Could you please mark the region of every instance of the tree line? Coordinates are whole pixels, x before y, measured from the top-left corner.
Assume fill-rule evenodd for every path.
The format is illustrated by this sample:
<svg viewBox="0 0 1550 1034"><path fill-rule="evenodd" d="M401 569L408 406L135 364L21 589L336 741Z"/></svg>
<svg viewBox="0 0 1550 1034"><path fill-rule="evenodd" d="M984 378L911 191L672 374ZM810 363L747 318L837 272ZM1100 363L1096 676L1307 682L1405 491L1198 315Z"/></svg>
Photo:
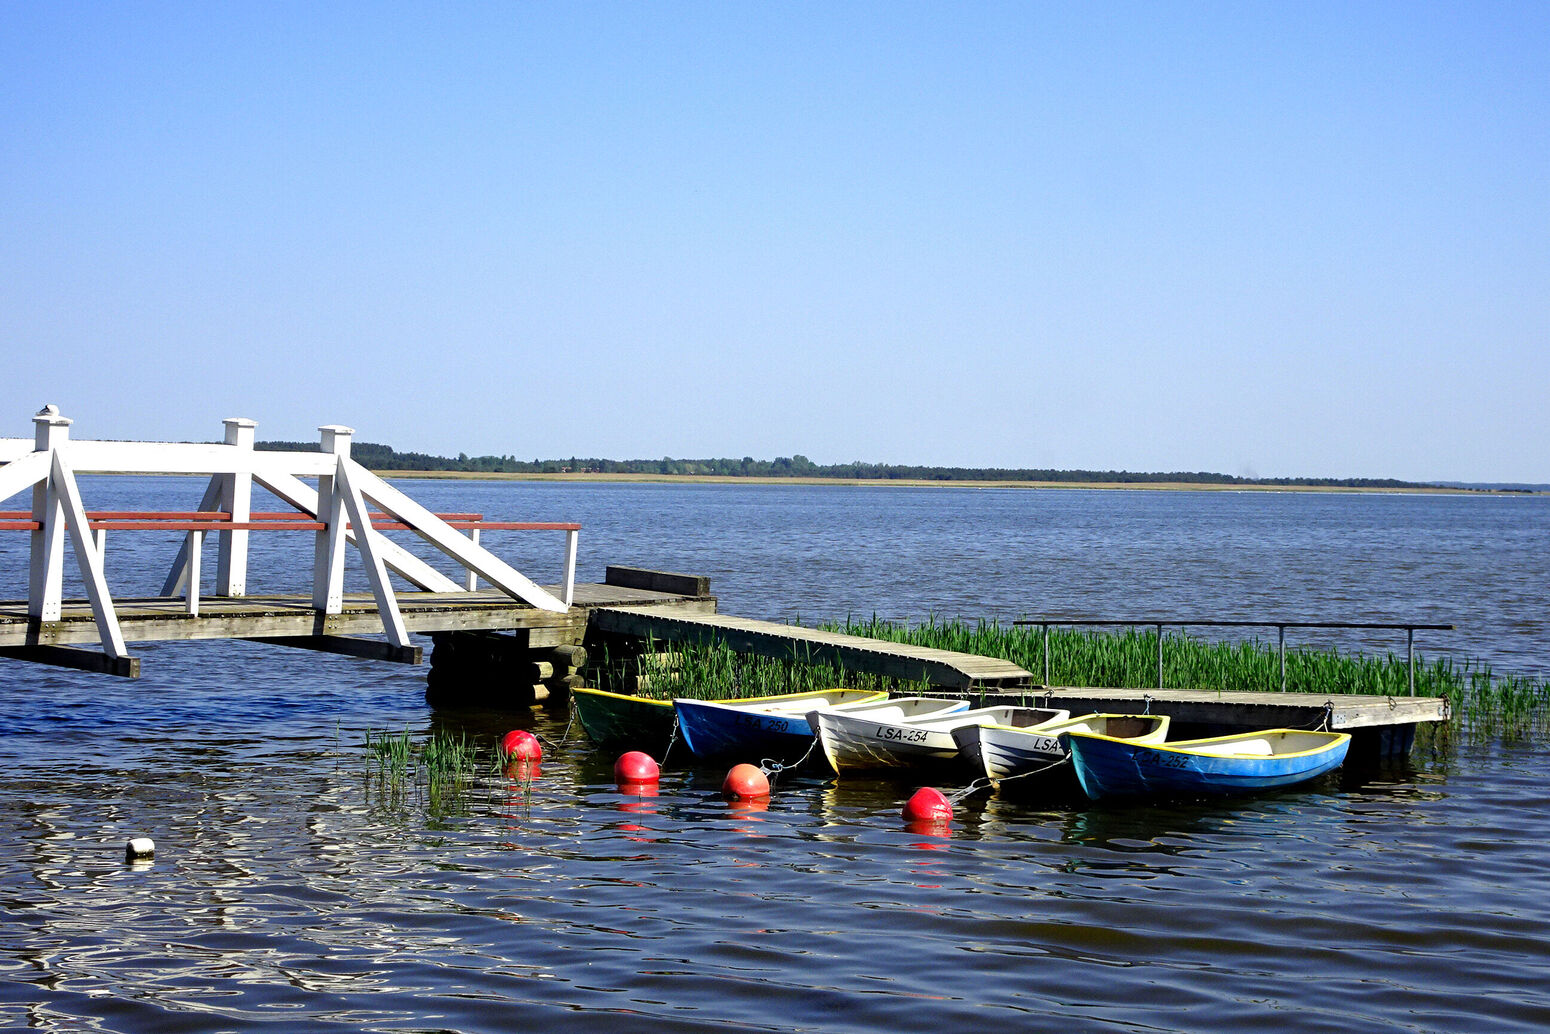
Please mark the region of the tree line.
<svg viewBox="0 0 1550 1034"><path fill-rule="evenodd" d="M761 461L753 458L677 459L673 458L618 460L595 458L543 459L523 460L511 455L470 456L462 452L455 458L412 452L401 452L385 444L352 442L351 457L371 470L549 474L576 473L779 478L790 477L871 480L1052 482L1059 483L1094 482L1128 484L1178 483L1220 485L1370 488L1417 488L1425 485L1393 479L1357 478L1248 478L1203 471L1154 472L958 467L853 462L840 464L816 464L801 454ZM286 451L315 451L316 443L284 442L258 442L257 448Z"/></svg>

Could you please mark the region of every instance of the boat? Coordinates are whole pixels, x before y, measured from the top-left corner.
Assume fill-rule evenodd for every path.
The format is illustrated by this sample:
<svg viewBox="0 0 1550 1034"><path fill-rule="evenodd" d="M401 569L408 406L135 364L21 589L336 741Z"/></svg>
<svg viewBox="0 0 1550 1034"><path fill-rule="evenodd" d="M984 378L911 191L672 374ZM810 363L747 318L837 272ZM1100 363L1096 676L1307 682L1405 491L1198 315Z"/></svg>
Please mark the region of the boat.
<svg viewBox="0 0 1550 1034"><path fill-rule="evenodd" d="M657 758L671 741L677 714L671 701L609 692L592 688L575 688L571 694L577 717L587 735L597 746L630 750L641 750Z"/></svg>
<svg viewBox="0 0 1550 1034"><path fill-rule="evenodd" d="M977 724L1034 725L1070 718L1069 711L1010 705L957 710L947 714L912 714L902 709L894 713L891 708L868 709L862 712L814 711L807 716L822 750L833 770L890 768L945 767L960 761L960 749L953 733L958 729Z"/></svg>
<svg viewBox="0 0 1550 1034"><path fill-rule="evenodd" d="M852 689L833 689L749 699L714 701L677 698L672 702L676 710L680 736L697 758L728 758L743 761L793 762L802 757L812 745L812 731L806 717L809 710L870 705L887 700L887 692Z"/></svg>
<svg viewBox="0 0 1550 1034"><path fill-rule="evenodd" d="M1349 748L1350 734L1282 729L1267 730L1168 743L1141 743L1096 733L1072 732L1069 739L1074 768L1083 790L1094 800L1116 797L1223 795L1289 787L1328 772L1342 764Z"/></svg>
<svg viewBox="0 0 1550 1034"><path fill-rule="evenodd" d="M1062 764L1069 759L1068 735L1075 732L1094 733L1149 743L1160 743L1166 738L1170 719L1165 715L1131 715L1094 713L1036 725L994 724L965 726L952 731L965 758L976 771L995 782L1037 775L1046 771L1075 792L1078 784Z"/></svg>

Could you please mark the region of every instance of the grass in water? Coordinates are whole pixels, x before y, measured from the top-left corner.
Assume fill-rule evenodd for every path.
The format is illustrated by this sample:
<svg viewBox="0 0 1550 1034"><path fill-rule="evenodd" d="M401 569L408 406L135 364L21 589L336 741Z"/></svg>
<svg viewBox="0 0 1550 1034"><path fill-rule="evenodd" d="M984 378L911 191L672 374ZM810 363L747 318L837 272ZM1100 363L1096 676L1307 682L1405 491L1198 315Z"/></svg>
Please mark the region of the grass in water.
<svg viewBox="0 0 1550 1034"><path fill-rule="evenodd" d="M1418 653L1415 668L1415 695L1447 698L1454 724L1477 731L1514 737L1544 734L1550 727L1550 681L1494 673L1487 664L1442 657L1427 662ZM1158 640L1156 631L1131 628L1117 632L1051 626L1047 634L1051 685L1150 689L1158 684ZM1181 634L1163 634L1163 686L1228 691L1279 691L1282 687L1277 646L1254 640L1238 642L1201 641ZM831 630L883 640L996 657L1014 662L1042 679L1046 663L1044 630L1038 626L1001 625L993 622L935 621L913 626L874 618L822 626ZM1286 651L1286 690L1292 692L1408 695L1410 691L1407 658L1390 653L1380 656L1338 653L1332 650L1299 648Z"/></svg>
<svg viewBox="0 0 1550 1034"><path fill-rule="evenodd" d="M1042 627L937 619L914 625L875 618L819 625L824 629L863 637L1006 659L1043 679L1047 643L1050 685L1147 689L1158 686L1158 638L1155 630L1131 628L1110 631L1051 626L1047 641ZM724 643L648 643L645 654L617 659L599 650L590 670L604 689L656 699L678 696L713 700L800 692L840 687L921 691L927 686L902 686L895 680L809 661L799 654L785 660L737 653ZM1484 663L1442 656L1428 661L1416 655L1415 695L1442 697L1449 701L1452 730L1515 739L1550 734L1550 681L1495 673ZM1282 688L1280 658L1276 643L1207 641L1165 631L1162 644L1163 686L1224 691L1277 691ZM1286 650L1286 691L1327 694L1349 693L1403 696L1410 694L1409 669L1404 656L1345 654L1334 650L1302 647Z"/></svg>
<svg viewBox="0 0 1550 1034"><path fill-rule="evenodd" d="M406 728L401 733L366 731L364 743L368 764L368 786L377 792L379 803L402 808L412 799L422 801L429 812L436 817L465 812L481 775L498 775L504 770L504 760L496 746L483 747L470 740L465 733L437 730L418 743Z"/></svg>
<svg viewBox="0 0 1550 1034"><path fill-rule="evenodd" d="M868 673L852 672L831 664L813 662L799 651L787 659L737 653L724 642L700 643L683 642L664 644L648 640L645 653L616 659L605 650L588 667L604 689L655 699L687 698L717 700L828 690L833 688L896 689L898 681Z"/></svg>

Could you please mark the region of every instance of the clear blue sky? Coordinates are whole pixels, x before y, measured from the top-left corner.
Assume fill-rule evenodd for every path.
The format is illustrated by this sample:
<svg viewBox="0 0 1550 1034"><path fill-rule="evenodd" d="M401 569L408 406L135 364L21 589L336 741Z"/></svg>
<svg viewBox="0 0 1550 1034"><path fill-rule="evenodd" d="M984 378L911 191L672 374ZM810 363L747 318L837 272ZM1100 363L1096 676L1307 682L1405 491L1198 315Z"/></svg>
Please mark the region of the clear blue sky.
<svg viewBox="0 0 1550 1034"><path fill-rule="evenodd" d="M422 451L623 458L808 455L812 460L1550 482L1550 5L1539 3L908 4L664 4L0 3L0 436L29 437L31 412L57 402L81 437L214 439L226 415L258 419L260 438L314 439L318 423L350 423L362 438Z"/></svg>

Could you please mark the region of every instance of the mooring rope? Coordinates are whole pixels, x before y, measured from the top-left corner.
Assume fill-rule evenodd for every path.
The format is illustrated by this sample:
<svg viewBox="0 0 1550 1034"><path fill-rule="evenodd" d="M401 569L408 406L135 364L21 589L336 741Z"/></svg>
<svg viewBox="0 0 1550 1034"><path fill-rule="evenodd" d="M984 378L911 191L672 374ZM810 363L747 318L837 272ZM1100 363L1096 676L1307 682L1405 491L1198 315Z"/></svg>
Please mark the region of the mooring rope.
<svg viewBox="0 0 1550 1034"><path fill-rule="evenodd" d="M976 779L965 787L950 794L944 795L949 802L955 804L974 793L978 792L983 789L988 789L994 787L994 781L987 776Z"/></svg>
<svg viewBox="0 0 1550 1034"><path fill-rule="evenodd" d="M994 787L999 782L988 777L982 777L975 780L965 787L946 796L950 802L956 803L966 797L983 789ZM1004 777L998 781L1003 784L1019 779L1043 774L1063 765L1070 763L1071 759L1069 754L1060 759L1038 768Z"/></svg>
<svg viewBox="0 0 1550 1034"><path fill-rule="evenodd" d="M678 738L679 724L678 717L675 710L674 718L669 741L662 758L659 767L666 767L668 758Z"/></svg>
<svg viewBox="0 0 1550 1034"><path fill-rule="evenodd" d="M772 786L779 775L787 769L795 769L806 763L819 744L815 736L804 754L794 763L784 763L770 759L761 759L759 768L769 780Z"/></svg>
<svg viewBox="0 0 1550 1034"><path fill-rule="evenodd" d="M572 728L578 716L578 708L573 694L569 698L569 719L566 727L559 741L561 743L568 741Z"/></svg>

